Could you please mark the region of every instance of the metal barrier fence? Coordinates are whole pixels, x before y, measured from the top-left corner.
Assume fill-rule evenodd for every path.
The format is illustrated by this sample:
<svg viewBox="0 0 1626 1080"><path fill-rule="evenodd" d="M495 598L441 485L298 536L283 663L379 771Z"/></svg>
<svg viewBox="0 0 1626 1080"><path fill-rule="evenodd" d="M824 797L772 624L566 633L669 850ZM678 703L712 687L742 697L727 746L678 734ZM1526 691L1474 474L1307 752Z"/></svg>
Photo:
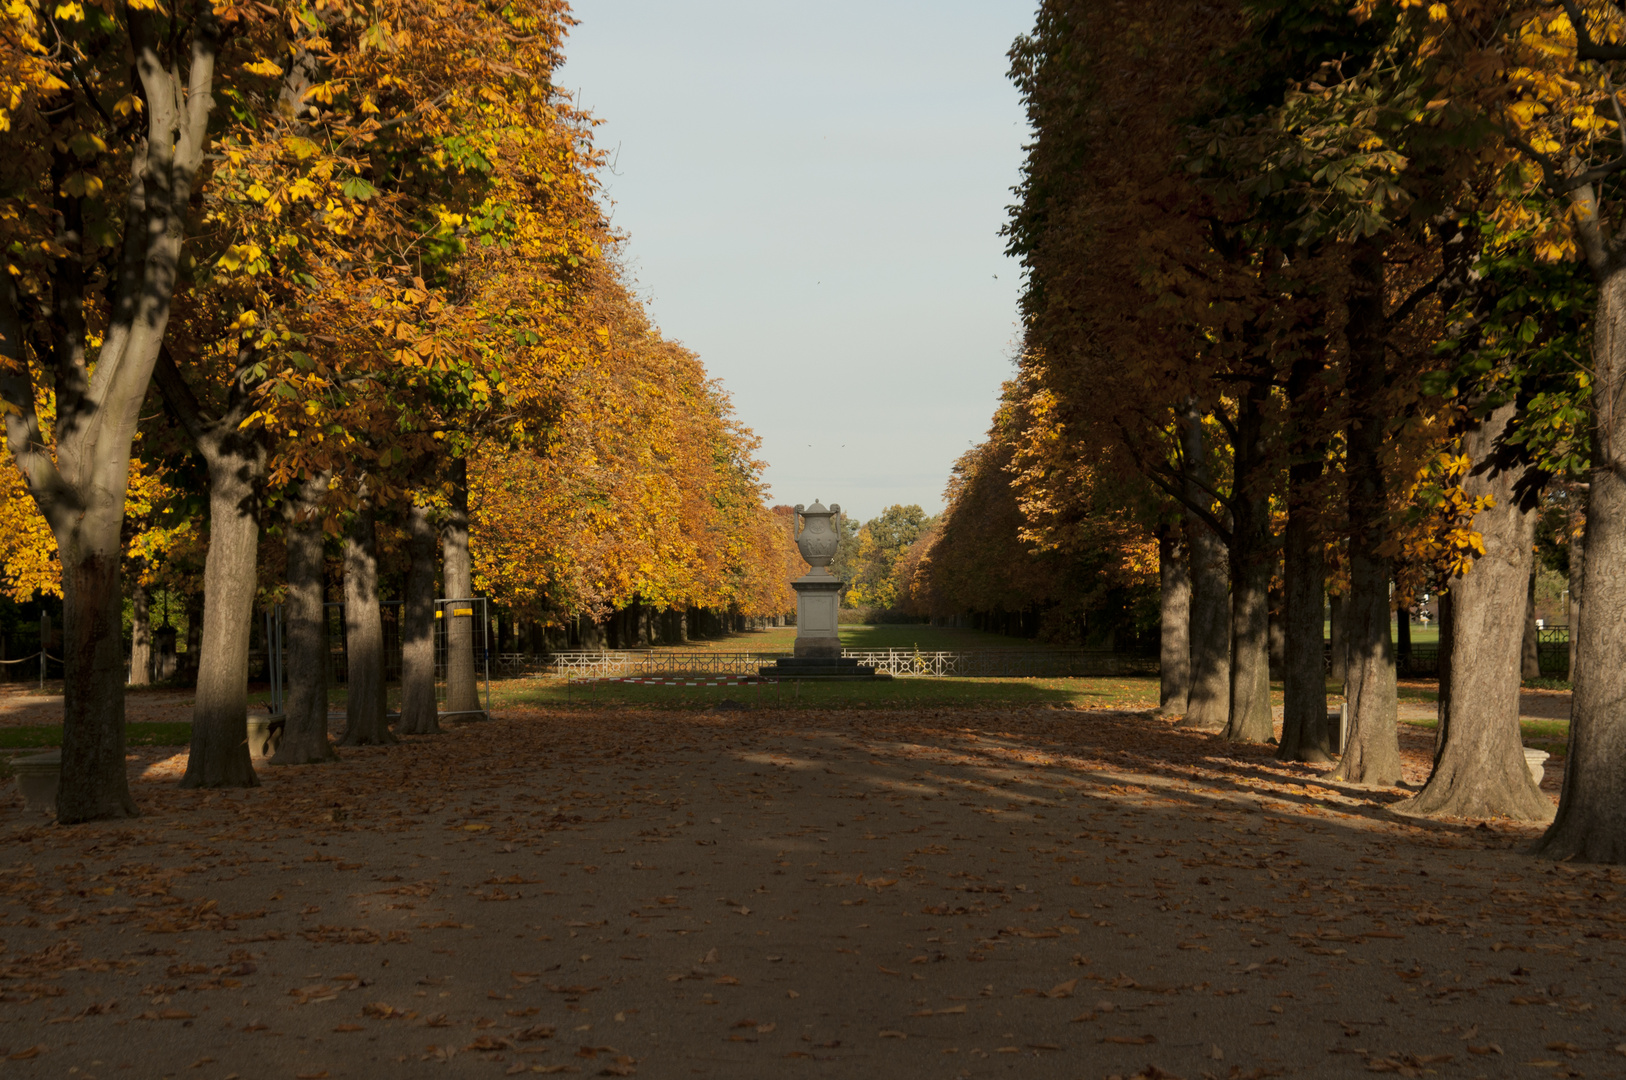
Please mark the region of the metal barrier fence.
<svg viewBox="0 0 1626 1080"><path fill-rule="evenodd" d="M865 650L846 649L842 656L894 676L949 677L1112 677L1130 675L1155 675L1159 669L1157 657L1084 650L996 649L960 651L923 651L911 649ZM604 678L679 673L751 675L789 653L644 651L619 651L554 653L548 660L544 673L573 678Z"/></svg>
<svg viewBox="0 0 1626 1080"><path fill-rule="evenodd" d="M1567 629L1561 627L1538 631L1537 654L1540 669L1543 677L1568 678L1569 650ZM1396 648L1396 671L1399 678L1438 678L1440 666L1440 649L1437 643L1413 644L1409 651ZM1331 671L1330 644L1326 651L1327 671Z"/></svg>

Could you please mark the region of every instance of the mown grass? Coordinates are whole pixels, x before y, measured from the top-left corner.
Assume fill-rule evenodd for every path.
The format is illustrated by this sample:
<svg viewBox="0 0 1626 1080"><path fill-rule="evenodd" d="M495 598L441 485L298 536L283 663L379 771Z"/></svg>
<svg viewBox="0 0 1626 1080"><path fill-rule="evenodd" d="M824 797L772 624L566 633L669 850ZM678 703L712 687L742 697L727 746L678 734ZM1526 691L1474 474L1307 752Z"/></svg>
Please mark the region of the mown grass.
<svg viewBox="0 0 1626 1080"><path fill-rule="evenodd" d="M1569 730L1569 721L1553 719L1520 719L1521 739L1524 745L1536 749L1544 750L1557 757L1563 757L1566 752ZM1437 721L1433 719L1409 719L1400 721L1406 725L1431 731L1437 728Z"/></svg>
<svg viewBox="0 0 1626 1080"><path fill-rule="evenodd" d="M192 725L188 722L137 722L126 724L126 744L132 746L180 746L190 744ZM61 746L62 725L58 724L0 727L0 750L17 749L48 748Z"/></svg>
<svg viewBox="0 0 1626 1080"><path fill-rule="evenodd" d="M492 683L492 707L525 706L592 708L619 705L674 708L709 708L726 700L761 707L843 708L876 709L951 707L981 708L1044 705L1066 708L1154 708L1158 703L1159 682L1155 676L1114 678L904 678L874 682L793 682L720 686L676 686L597 681L568 681L553 678L521 679Z"/></svg>

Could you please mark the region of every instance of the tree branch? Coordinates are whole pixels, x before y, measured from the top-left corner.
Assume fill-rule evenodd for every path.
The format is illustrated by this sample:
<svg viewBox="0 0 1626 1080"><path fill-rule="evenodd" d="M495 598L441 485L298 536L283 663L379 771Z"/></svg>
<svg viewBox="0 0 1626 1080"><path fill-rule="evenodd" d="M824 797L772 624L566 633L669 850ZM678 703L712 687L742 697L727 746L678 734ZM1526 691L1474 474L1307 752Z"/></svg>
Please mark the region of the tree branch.
<svg viewBox="0 0 1626 1080"><path fill-rule="evenodd" d="M43 439L34 399L35 387L28 365L14 281L8 276L0 285L0 397L5 403L6 444L41 512L55 535L61 537L77 514L80 506L76 493L64 480Z"/></svg>
<svg viewBox="0 0 1626 1080"><path fill-rule="evenodd" d="M1199 477L1192 475L1189 467L1177 471L1166 463L1156 464L1149 459L1153 456L1140 448L1130 435L1120 419L1115 418L1114 423L1118 428L1125 447L1134 457L1140 472L1191 512L1203 520L1228 546L1231 542L1232 532L1210 508L1191 498L1184 488L1188 480L1205 490L1217 501L1225 504L1228 500Z"/></svg>
<svg viewBox="0 0 1626 1080"><path fill-rule="evenodd" d="M203 407L181 373L166 342L161 348L153 370L153 377L166 403L195 446L208 457L203 444L208 440L215 421L204 413Z"/></svg>
<svg viewBox="0 0 1626 1080"><path fill-rule="evenodd" d="M1435 293L1446 278L1447 272L1443 269L1428 282L1421 286L1403 301L1384 320L1392 325L1404 321L1424 299Z"/></svg>
<svg viewBox="0 0 1626 1080"><path fill-rule="evenodd" d="M1579 59L1602 62L1626 60L1626 46L1605 45L1595 42L1590 34L1586 17L1576 0L1560 0L1560 4L1565 10L1577 38L1577 55Z"/></svg>

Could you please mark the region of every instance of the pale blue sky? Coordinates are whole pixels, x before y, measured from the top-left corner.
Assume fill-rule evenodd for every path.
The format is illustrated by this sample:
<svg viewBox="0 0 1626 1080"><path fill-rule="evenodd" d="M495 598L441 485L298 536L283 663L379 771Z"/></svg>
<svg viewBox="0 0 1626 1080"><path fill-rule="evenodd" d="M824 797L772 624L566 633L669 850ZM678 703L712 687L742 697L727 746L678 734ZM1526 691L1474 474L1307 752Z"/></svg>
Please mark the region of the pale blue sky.
<svg viewBox="0 0 1626 1080"><path fill-rule="evenodd" d="M575 0L577 19L557 81L604 122L595 136L615 162L604 178L616 227L630 235L631 266L662 332L694 350L730 391L739 417L761 436L773 498L779 502L839 501L851 515L868 519L893 502L918 503L935 513L954 458L983 437L1016 346L1018 266L1003 255L1002 228L1027 128L1004 58L1013 38L1031 27L1035 0L837 0L794 4L768 0Z"/></svg>

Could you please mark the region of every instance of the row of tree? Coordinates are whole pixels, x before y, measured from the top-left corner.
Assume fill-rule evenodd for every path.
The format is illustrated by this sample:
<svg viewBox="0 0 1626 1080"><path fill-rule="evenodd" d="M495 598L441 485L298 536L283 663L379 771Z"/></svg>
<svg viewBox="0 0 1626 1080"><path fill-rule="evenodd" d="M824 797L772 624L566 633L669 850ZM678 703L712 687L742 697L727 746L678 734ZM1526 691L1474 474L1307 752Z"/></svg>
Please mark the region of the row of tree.
<svg viewBox="0 0 1626 1080"><path fill-rule="evenodd" d="M199 675L187 785L254 785L244 734L249 630L257 601L286 603L291 691L279 762L327 759L325 589L330 553L340 554L350 678L346 744L386 741L379 606L380 556L400 563L405 693L398 732L434 729L433 598L487 592L530 619L559 622L635 603L767 615L787 610L785 529L763 503L753 442L692 354L660 337L627 284L599 200L591 123L552 82L570 20L565 0L530 0L498 6L459 0L278 2L108 0L7 6L0 36L0 233L8 268L0 287L0 394L16 476L4 496L7 585L18 594L61 583L66 704L58 820L70 822L135 813L125 778L122 613L129 570L137 609L148 586L201 564ZM474 709L468 620L450 619L449 709Z"/></svg>
<svg viewBox="0 0 1626 1080"><path fill-rule="evenodd" d="M1620 457L1626 436L1626 340L1616 325L1626 297L1626 255L1617 234L1626 161L1626 14L1614 0L1443 0L1181 0L1129 6L1104 0L1047 0L1011 58L1034 131L1007 235L1026 269L1024 353L987 443L961 462L938 541L920 559L923 594L994 567L982 584L1065 591L1084 551L1097 589L1160 574L1167 709L1234 740L1270 740L1269 593L1282 588L1286 709L1280 757L1314 761L1329 758L1322 622L1326 593L1334 594L1347 654L1350 728L1335 775L1358 784L1392 784L1400 778L1392 612L1423 592L1442 594L1441 719L1432 778L1403 812L1544 820L1554 815L1523 764L1518 723L1521 647L1538 517L1559 518L1575 597L1574 717L1562 804L1539 849L1548 856L1615 862L1626 856L1626 817L1614 778L1626 764L1619 703L1626 698L1626 488Z"/></svg>

